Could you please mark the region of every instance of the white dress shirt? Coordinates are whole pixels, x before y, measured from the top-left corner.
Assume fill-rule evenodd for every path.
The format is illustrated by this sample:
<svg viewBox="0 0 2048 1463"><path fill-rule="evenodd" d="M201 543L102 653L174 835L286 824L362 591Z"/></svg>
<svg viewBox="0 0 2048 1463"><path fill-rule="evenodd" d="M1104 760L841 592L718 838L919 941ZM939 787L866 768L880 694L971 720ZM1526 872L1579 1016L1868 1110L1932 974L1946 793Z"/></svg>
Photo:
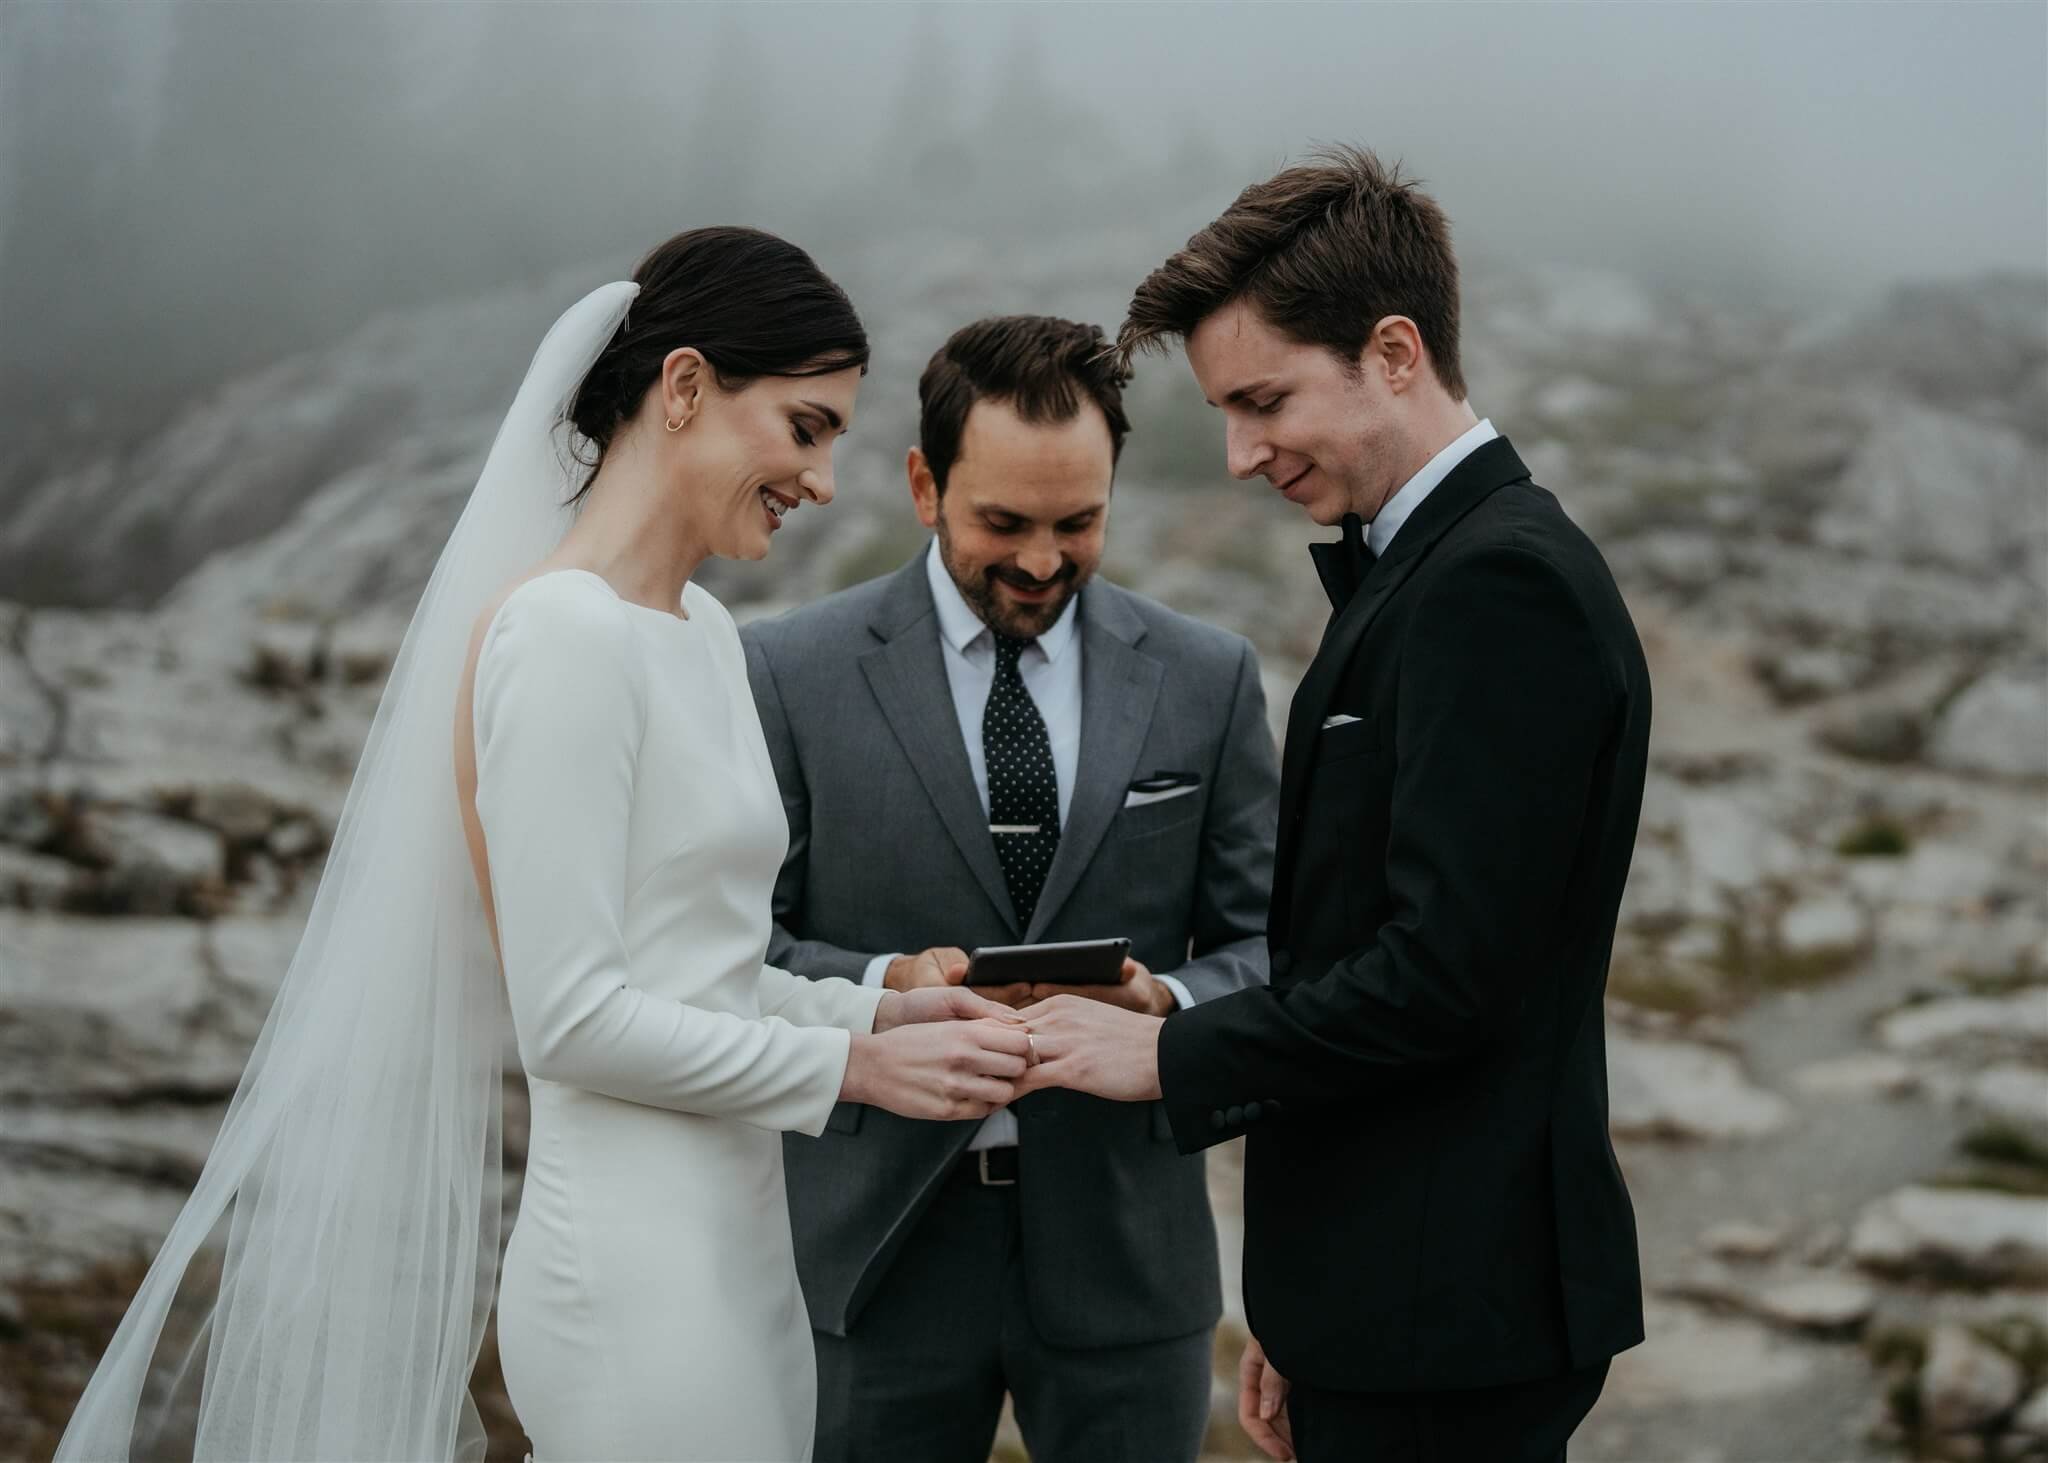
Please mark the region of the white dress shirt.
<svg viewBox="0 0 2048 1463"><path fill-rule="evenodd" d="M989 800L982 722L996 667L993 634L963 596L942 562L935 539L927 554L927 571L936 611L946 673L973 780L986 818ZM1076 778L1082 719L1082 644L1077 625L1079 598L1070 599L1057 621L1019 655L1019 674L1046 727L1054 765L1061 827L1066 828ZM1016 1119L1004 1109L990 1115L969 1145L970 1151L1017 1143ZM870 986L882 986L888 966L897 953L876 955L864 969L863 983ZM1183 1008L1194 1003L1184 984L1167 975L1155 975Z"/></svg>
<svg viewBox="0 0 2048 1463"><path fill-rule="evenodd" d="M1401 527L1433 490L1468 456L1481 445L1499 436L1489 419L1482 419L1437 453L1383 505L1366 530L1367 545L1375 558L1382 556Z"/></svg>

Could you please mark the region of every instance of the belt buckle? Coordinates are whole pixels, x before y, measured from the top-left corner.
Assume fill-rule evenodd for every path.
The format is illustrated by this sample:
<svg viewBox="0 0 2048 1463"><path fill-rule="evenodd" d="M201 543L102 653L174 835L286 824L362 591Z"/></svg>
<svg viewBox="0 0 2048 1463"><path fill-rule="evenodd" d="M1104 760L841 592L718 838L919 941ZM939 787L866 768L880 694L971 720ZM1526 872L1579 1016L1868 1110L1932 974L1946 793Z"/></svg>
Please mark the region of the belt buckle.
<svg viewBox="0 0 2048 1463"><path fill-rule="evenodd" d="M1015 1178L1003 1179L990 1177L989 1156L991 1149L977 1150L977 1161L979 1181L983 1186L1015 1186L1017 1182Z"/></svg>

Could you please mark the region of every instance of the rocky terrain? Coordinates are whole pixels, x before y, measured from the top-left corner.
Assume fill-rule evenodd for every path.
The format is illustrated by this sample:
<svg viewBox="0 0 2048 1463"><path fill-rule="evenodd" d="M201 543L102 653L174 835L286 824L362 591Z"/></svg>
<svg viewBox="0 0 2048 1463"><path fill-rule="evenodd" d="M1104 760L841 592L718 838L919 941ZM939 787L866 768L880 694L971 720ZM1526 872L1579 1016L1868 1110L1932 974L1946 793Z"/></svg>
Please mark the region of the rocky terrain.
<svg viewBox="0 0 2048 1463"><path fill-rule="evenodd" d="M1653 770L1610 990L1613 1120L1641 1227L1652 1338L1620 1360L1573 1456L1598 1460L2048 1459L2048 278L1920 285L1826 319L1750 316L1599 275L1529 274L1479 263L1467 291L1468 372L1479 404L1606 549L1649 648L1658 699ZM8 545L57 544L116 608L54 609L0 600L0 1457L46 1455L86 1372L202 1160L290 950L403 624L540 327L595 274L367 323L353 336L199 399L154 442L78 464L0 513ZM918 540L900 484L919 362L953 324L994 309L1042 308L1110 320L1147 255L1097 234L992 278L976 252L932 240L913 282L879 250L848 282L877 331L877 363L829 512L799 514L765 566L719 566L713 585L744 618L894 567ZM1277 722L1326 614L1285 505L1221 478L1217 431L1175 362L1140 375L1106 573L1258 643ZM1219 1338L1215 1458L1251 1456L1228 1416L1241 1310ZM1236 1152L1210 1164L1230 1272L1235 1270ZM523 1093L508 1086L508 1169L521 1156ZM497 1455L522 1452L501 1406Z"/></svg>

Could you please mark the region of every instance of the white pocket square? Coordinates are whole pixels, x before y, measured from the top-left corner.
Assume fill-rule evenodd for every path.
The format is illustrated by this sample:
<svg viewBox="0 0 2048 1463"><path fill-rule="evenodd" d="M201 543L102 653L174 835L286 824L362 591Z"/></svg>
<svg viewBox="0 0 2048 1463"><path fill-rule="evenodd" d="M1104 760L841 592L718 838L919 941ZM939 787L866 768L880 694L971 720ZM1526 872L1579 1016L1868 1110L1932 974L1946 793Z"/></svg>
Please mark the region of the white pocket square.
<svg viewBox="0 0 2048 1463"><path fill-rule="evenodd" d="M1191 784L1157 791L1132 791L1127 793L1122 807L1128 809L1138 807L1191 794L1199 790L1198 785Z"/></svg>
<svg viewBox="0 0 2048 1463"><path fill-rule="evenodd" d="M1362 718L1342 713L1329 716L1321 724L1321 730L1329 730L1334 728L1359 722Z"/></svg>

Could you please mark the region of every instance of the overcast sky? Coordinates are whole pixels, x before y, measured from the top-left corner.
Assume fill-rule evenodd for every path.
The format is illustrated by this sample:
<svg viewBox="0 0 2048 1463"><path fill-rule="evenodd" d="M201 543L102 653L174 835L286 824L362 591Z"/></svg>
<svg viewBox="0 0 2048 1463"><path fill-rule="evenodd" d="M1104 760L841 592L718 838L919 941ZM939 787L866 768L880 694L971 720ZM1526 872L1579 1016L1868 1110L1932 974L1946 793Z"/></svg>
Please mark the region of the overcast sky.
<svg viewBox="0 0 2048 1463"><path fill-rule="evenodd" d="M1225 153L1276 162L1317 138L1355 139L1400 156L1434 185L1469 246L1734 279L1753 272L1799 286L1859 288L1893 278L2048 265L2048 5L1783 3L1747 4L1010 5L970 3L941 7L942 28L958 47L967 93L1019 39L1036 40L1057 80L1089 96L1133 146L1154 149L1190 122L1205 128ZM775 53L804 57L786 90L830 115L872 106L876 77L898 72L919 19L914 6L758 7L749 17Z"/></svg>
<svg viewBox="0 0 2048 1463"><path fill-rule="evenodd" d="M905 268L914 267L920 222L878 158L939 143L953 152L934 176L976 189L977 223L1017 242L1120 208L1170 244L1206 222L1242 187L1323 139L1360 142L1402 160L1447 207L1464 259L1598 266L1801 309L1860 303L1891 281L2048 267L2048 4L2029 3L1183 4L716 4L618 0L0 0L0 409L47 421L53 404L119 397L130 421L153 383L206 382L339 332L365 315L600 256L629 259L668 231L712 218L785 228L831 258L836 237L903 235ZM272 303L253 324L231 314L252 296Z"/></svg>

